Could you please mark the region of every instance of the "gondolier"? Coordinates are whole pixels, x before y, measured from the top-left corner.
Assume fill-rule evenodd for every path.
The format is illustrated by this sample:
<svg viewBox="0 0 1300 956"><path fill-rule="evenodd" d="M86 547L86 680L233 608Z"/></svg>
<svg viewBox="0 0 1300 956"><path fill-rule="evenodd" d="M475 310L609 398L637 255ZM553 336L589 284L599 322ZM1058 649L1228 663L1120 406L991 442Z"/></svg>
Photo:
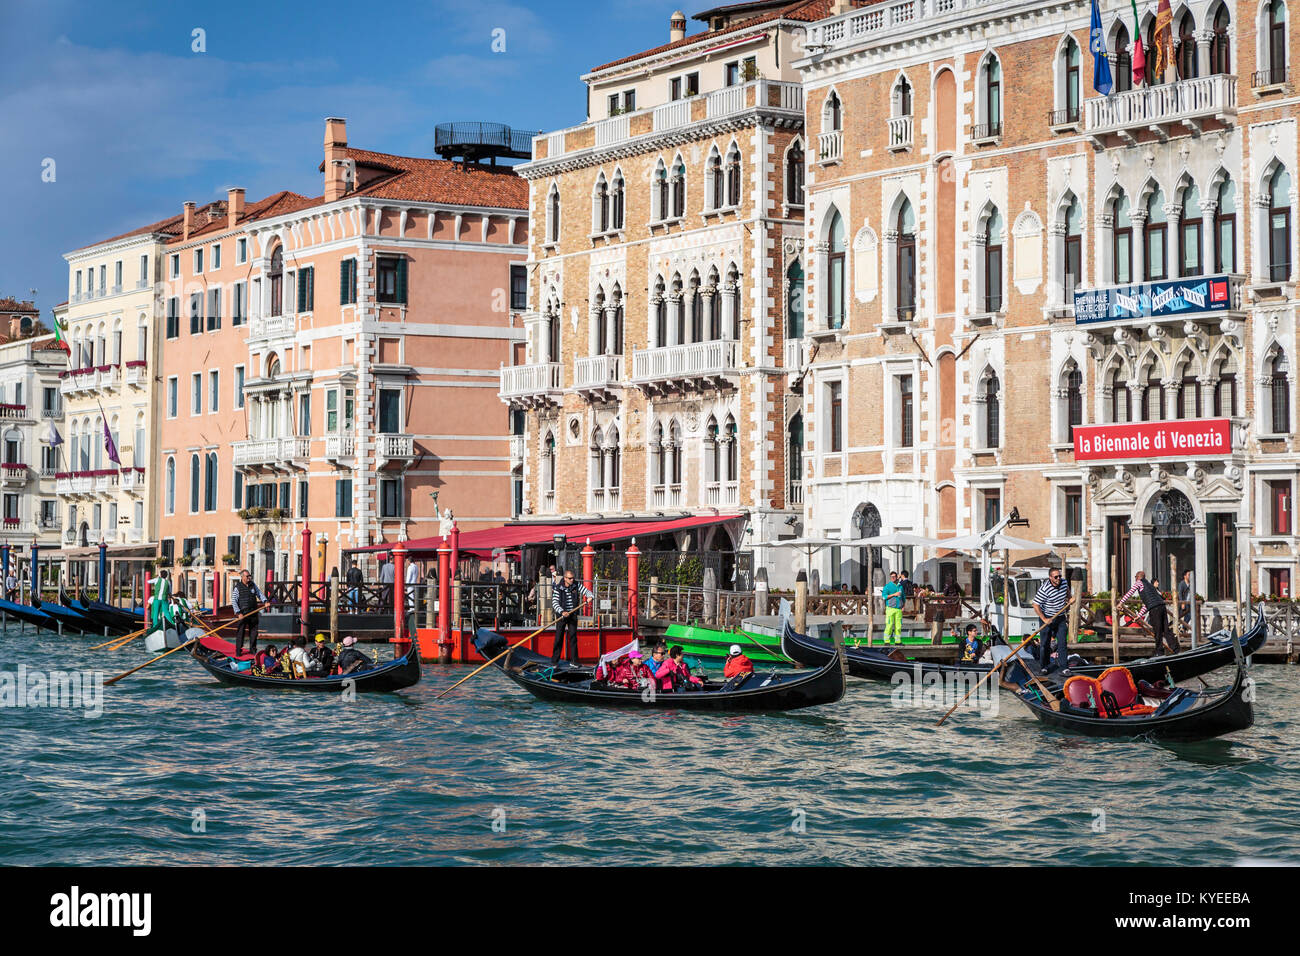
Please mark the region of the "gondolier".
<svg viewBox="0 0 1300 956"><path fill-rule="evenodd" d="M235 643L237 657L242 654L245 636L250 638L250 653L256 654L259 620L260 616L257 612L264 602L264 597L253 581L251 573L248 569L244 569L232 589L232 603L237 616L243 616L236 626Z"/></svg>
<svg viewBox="0 0 1300 956"><path fill-rule="evenodd" d="M1154 657L1164 653L1164 646L1168 645L1172 653L1179 653L1180 647L1176 636L1169 627L1167 607L1163 595L1146 577L1145 572L1138 570L1135 575L1135 580L1133 585L1119 602L1121 606L1136 595L1142 602L1144 615L1154 634L1155 644Z"/></svg>
<svg viewBox="0 0 1300 956"><path fill-rule="evenodd" d="M1045 671L1050 668L1054 637L1058 659L1058 667L1066 666L1068 659L1067 641L1068 621L1061 613L1069 598L1069 586L1064 582L1061 570L1056 568L1049 570L1048 578L1037 589L1033 602L1033 608L1044 625L1039 632L1040 641L1039 660L1040 668Z"/></svg>
<svg viewBox="0 0 1300 956"><path fill-rule="evenodd" d="M551 659L556 663L560 661L567 638L568 643L567 660L571 663L578 663L577 634L577 613L572 613L586 600L594 599L594 593L584 585L576 581L573 570L566 570L561 581L552 590L552 607L556 614L560 616L556 623L555 641Z"/></svg>

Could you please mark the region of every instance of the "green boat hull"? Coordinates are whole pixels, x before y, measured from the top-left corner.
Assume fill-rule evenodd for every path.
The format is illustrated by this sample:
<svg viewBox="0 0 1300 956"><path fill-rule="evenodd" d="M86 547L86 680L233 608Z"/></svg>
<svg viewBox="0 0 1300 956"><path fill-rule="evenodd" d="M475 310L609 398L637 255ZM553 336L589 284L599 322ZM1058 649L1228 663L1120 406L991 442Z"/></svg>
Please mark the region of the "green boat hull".
<svg viewBox="0 0 1300 956"><path fill-rule="evenodd" d="M681 645L687 656L692 656L711 663L720 663L725 660L732 644L739 645L746 656L756 663L791 666L789 661L780 653L780 637L763 635L741 630L733 631L716 629L695 625L672 624L668 626L664 640L671 646Z"/></svg>

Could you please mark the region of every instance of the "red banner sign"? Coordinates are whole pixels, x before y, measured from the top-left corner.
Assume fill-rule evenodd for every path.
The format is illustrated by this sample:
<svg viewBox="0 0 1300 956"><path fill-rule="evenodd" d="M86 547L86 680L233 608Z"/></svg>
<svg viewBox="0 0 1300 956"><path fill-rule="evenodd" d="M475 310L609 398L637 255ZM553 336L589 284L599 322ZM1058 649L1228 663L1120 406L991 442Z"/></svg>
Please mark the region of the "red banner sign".
<svg viewBox="0 0 1300 956"><path fill-rule="evenodd" d="M1139 422L1090 426L1075 426L1074 431L1074 453L1076 461L1125 460L1156 458L1198 458L1230 455L1232 450L1231 421L1225 418L1172 421Z"/></svg>

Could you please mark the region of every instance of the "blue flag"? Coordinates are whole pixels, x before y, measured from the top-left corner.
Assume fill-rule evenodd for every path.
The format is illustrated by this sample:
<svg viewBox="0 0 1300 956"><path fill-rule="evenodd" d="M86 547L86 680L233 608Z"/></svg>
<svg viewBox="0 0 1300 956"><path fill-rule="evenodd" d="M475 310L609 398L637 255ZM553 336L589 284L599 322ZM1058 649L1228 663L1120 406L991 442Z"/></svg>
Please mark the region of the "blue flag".
<svg viewBox="0 0 1300 956"><path fill-rule="evenodd" d="M1091 0L1091 19L1089 45L1094 57L1094 89L1104 96L1109 96L1113 88L1113 82L1107 53L1098 0Z"/></svg>

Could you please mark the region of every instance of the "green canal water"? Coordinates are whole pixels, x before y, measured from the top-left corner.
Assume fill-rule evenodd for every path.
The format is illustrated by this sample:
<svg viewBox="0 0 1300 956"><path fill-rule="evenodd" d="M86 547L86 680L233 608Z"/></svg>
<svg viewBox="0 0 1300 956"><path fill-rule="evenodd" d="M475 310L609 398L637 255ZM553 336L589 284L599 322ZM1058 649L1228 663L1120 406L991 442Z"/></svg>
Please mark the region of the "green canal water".
<svg viewBox="0 0 1300 956"><path fill-rule="evenodd" d="M1252 860L1300 863L1300 760L1295 745L1300 719L1300 668L1258 666L1255 728L1228 739L1192 745L1087 740L1044 730L1009 697L993 717L964 711L936 730L936 711L892 706L890 687L852 680L843 702L809 711L759 716L629 712L542 704L489 670L440 703L433 697L469 669L426 666L423 683L399 694L356 697L256 692L219 686L181 653L105 690L101 717L70 709L0 708L0 864L997 864L1231 864ZM11 630L0 635L0 677L12 681L20 664L45 671L99 669L108 677L146 659L143 650L89 651L93 640Z"/></svg>

